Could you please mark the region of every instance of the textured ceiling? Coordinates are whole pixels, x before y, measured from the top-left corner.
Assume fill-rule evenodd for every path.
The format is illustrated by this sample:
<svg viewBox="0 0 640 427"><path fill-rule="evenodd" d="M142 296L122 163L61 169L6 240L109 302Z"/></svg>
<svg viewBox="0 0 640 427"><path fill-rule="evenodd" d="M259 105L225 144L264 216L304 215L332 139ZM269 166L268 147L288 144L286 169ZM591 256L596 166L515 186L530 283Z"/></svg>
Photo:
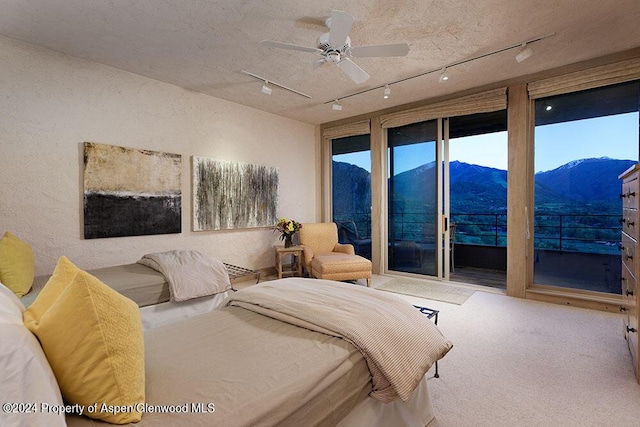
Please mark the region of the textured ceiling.
<svg viewBox="0 0 640 427"><path fill-rule="evenodd" d="M308 123L320 124L398 105L440 96L630 49L640 47L640 0L356 0L334 1L278 0L55 0L0 0L0 34L200 92ZM317 36L327 31L324 22L334 8L352 14L355 20L350 36L353 46L407 42L410 47L409 55L399 58L359 58L355 61L372 77L366 82L357 86L331 63L312 71L310 65L316 57L310 53L269 48L258 43L265 38L315 48ZM556 35L530 45L536 54L519 64L514 58L518 48L453 67L449 70L451 80L439 84L437 72L391 85L391 99L383 100L381 89L343 99L343 111L332 111L330 101L507 47L551 32ZM261 83L240 71L245 70L309 95L311 100L275 87L271 96L260 93Z"/></svg>

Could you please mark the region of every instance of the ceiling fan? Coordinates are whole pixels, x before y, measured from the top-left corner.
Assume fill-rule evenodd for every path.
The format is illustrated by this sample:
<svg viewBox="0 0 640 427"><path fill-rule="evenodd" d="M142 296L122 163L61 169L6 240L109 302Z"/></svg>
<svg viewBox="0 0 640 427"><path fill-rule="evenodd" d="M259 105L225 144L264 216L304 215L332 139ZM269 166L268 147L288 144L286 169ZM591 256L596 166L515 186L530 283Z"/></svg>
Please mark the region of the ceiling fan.
<svg viewBox="0 0 640 427"><path fill-rule="evenodd" d="M325 19L325 25L329 28L329 32L321 35L317 40L317 47L309 47L269 40L264 40L260 42L264 46L315 53L321 56L313 64L313 70L325 63L333 63L358 85L364 82L371 77L351 59L353 58L368 57L383 57L406 56L409 51L409 46L405 43L380 45L372 45L352 47L349 35L354 21L353 17L346 12L334 10L329 18Z"/></svg>

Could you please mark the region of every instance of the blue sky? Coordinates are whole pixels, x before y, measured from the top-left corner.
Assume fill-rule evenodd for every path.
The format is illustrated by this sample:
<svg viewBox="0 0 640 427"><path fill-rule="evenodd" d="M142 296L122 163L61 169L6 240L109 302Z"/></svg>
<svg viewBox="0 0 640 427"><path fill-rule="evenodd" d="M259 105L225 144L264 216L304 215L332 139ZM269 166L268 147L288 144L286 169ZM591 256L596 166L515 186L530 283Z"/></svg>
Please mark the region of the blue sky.
<svg viewBox="0 0 640 427"><path fill-rule="evenodd" d="M581 120L537 127L535 133L535 172L552 170L573 160L585 158L606 157L621 159L638 160L638 140L639 114L632 113ZM507 170L507 135L505 131L491 134L454 139L450 141L450 160ZM396 174L435 160L433 153L425 155L425 144L415 144L396 151ZM355 164L369 171L372 169L369 152L334 156L335 160Z"/></svg>

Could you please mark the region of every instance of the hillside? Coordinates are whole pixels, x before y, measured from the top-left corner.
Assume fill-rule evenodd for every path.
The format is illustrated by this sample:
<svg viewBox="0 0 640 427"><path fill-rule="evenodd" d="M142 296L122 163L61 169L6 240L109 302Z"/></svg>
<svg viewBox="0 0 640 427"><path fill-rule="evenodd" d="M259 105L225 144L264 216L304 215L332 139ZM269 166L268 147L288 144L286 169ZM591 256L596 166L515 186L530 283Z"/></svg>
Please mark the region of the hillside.
<svg viewBox="0 0 640 427"><path fill-rule="evenodd" d="M370 173L364 169L348 163L338 162L333 161L333 166L333 206L334 216L347 215L354 213L360 213L369 214L371 203L371 190Z"/></svg>
<svg viewBox="0 0 640 427"><path fill-rule="evenodd" d="M595 204L611 205L612 209L619 209L620 182L617 176L633 165L635 161L611 159L606 157L576 160L550 171L535 174L535 194L537 206L544 206L547 210L574 208L580 210L588 209ZM455 161L450 164L451 194L451 211L473 213L505 212L507 196L507 171ZM335 162L333 179L334 209L335 213L367 212L371 203L370 186L370 175L366 170L350 164ZM435 198L435 163L430 163L397 175L393 181L394 203L398 208L400 204L406 209L429 209Z"/></svg>
<svg viewBox="0 0 640 427"><path fill-rule="evenodd" d="M629 160L619 160L603 157L577 160L566 164L550 171L538 173L535 177L537 189L548 191L554 195L550 198L557 202L567 200L578 204L591 203L604 203L619 204L619 196L621 189L621 183L617 176L637 162Z"/></svg>

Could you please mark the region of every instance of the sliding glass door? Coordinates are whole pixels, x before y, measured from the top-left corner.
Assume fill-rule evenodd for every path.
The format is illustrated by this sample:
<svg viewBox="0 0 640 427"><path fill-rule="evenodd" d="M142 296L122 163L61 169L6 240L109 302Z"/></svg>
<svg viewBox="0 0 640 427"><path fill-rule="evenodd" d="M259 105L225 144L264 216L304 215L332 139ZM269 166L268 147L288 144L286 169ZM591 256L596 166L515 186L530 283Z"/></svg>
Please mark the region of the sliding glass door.
<svg viewBox="0 0 640 427"><path fill-rule="evenodd" d="M443 189L442 191L443 173L442 125L438 119L388 129L388 260L388 270L442 277L442 247Z"/></svg>
<svg viewBox="0 0 640 427"><path fill-rule="evenodd" d="M504 288L506 267L506 197L507 182L506 159L506 109L493 112L482 113L428 121L388 129L388 270L425 275L474 283L485 280L489 270L496 273L490 281L493 287L494 281ZM454 259L454 238L459 244L459 255L457 265L469 267L455 270Z"/></svg>
<svg viewBox="0 0 640 427"><path fill-rule="evenodd" d="M493 111L449 118L448 134L449 138L450 182L450 209L452 273L450 280L506 289L507 251L507 191L508 187L507 158L507 110Z"/></svg>

